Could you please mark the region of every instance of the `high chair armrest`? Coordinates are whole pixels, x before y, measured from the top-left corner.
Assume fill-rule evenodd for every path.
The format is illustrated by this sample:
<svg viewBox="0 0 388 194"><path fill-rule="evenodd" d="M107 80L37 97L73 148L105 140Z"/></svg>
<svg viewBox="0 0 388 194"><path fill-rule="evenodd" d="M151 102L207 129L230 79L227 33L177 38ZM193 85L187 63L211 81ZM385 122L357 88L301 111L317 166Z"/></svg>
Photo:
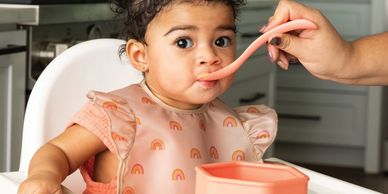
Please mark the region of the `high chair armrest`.
<svg viewBox="0 0 388 194"><path fill-rule="evenodd" d="M0 173L0 187L3 193L16 194L20 183L27 177L27 173L25 172L13 171L15 172L4 172Z"/></svg>
<svg viewBox="0 0 388 194"><path fill-rule="evenodd" d="M1 192L3 193L12 194L16 194L19 186L22 181L27 177L27 173L25 172L13 171L15 172L6 172L0 173L0 184ZM62 187L63 194L75 194L67 188L63 186Z"/></svg>
<svg viewBox="0 0 388 194"><path fill-rule="evenodd" d="M282 160L277 158L269 158L264 160L265 163L279 163L294 167L295 168L309 177L310 179L308 183L308 194L338 194L342 193L363 194L381 194L381 193L359 186L336 178L325 175L315 171L310 170L288 162Z"/></svg>

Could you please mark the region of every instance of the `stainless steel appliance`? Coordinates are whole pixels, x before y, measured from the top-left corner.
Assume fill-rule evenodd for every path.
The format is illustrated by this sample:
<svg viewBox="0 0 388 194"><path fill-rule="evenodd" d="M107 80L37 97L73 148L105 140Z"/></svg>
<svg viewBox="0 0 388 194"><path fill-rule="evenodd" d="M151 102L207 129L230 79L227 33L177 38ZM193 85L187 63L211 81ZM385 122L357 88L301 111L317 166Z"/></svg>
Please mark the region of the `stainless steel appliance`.
<svg viewBox="0 0 388 194"><path fill-rule="evenodd" d="M91 4L66 4L44 5L39 5L39 18L38 23L27 24L21 24L20 28L27 30L27 88L27 96L40 74L52 59L71 46L83 41L98 38L119 38L121 30L121 21L114 18L114 15L110 8L109 4L103 3L93 3Z"/></svg>
<svg viewBox="0 0 388 194"><path fill-rule="evenodd" d="M91 22L56 24L33 26L23 26L27 31L28 37L27 42L28 48L27 65L28 69L27 80L27 88L29 92L41 73L51 60L65 50L73 45L83 41L98 38L117 38L119 35L119 25L113 21L93 21Z"/></svg>

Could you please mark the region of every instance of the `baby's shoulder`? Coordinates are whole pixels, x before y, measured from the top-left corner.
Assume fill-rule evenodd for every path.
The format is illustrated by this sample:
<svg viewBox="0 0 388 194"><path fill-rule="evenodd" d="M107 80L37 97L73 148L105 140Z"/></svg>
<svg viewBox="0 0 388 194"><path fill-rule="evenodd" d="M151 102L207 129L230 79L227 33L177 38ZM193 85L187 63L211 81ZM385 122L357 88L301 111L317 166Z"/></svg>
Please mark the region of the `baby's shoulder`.
<svg viewBox="0 0 388 194"><path fill-rule="evenodd" d="M87 97L89 101L98 105L101 105L105 103L117 103L122 105L127 104L134 98L142 93L143 91L139 85L138 84L134 84L125 87L110 91L107 92L103 91L92 90L87 93Z"/></svg>

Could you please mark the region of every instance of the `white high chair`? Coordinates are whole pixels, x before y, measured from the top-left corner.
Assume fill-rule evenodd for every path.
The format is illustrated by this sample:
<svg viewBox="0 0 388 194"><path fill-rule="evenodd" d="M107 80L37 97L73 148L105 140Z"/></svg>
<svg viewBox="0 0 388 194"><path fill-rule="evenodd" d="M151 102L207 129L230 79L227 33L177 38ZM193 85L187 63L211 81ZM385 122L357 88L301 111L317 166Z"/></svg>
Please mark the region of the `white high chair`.
<svg viewBox="0 0 388 194"><path fill-rule="evenodd" d="M53 60L40 76L33 89L27 105L23 130L22 151L19 171L15 172L0 173L0 193L11 194L16 193L19 185L26 177L29 163L33 155L40 146L53 137L63 131L67 123L72 116L87 100L85 96L89 90L93 90L108 91L122 87L131 83L138 83L142 78L142 74L134 69L129 63L126 56L119 57L118 53L119 45L126 43L122 40L110 39L98 39L81 43L72 47L61 54ZM293 166L309 177L308 190L308 194L376 194L377 192L331 177L304 168L275 158L271 158L264 161L282 163L288 165ZM78 171L76 171L64 181L63 185L75 193L81 193L84 189L84 183ZM70 192L65 190L65 194Z"/></svg>
<svg viewBox="0 0 388 194"><path fill-rule="evenodd" d="M16 193L20 182L26 178L28 169L29 163L33 155L39 147L50 139L62 132L71 117L87 100L85 96L89 90L109 91L115 89L125 86L131 83L137 83L143 78L142 74L131 66L125 54L119 58L119 46L126 42L122 40L112 39L98 39L88 41L75 45L62 53L52 61L42 73L35 85L29 99L26 110L23 131L22 150L19 171L17 172L0 173L0 193ZM65 186L75 193L82 193L84 187L82 178L78 170L67 178L63 184Z"/></svg>

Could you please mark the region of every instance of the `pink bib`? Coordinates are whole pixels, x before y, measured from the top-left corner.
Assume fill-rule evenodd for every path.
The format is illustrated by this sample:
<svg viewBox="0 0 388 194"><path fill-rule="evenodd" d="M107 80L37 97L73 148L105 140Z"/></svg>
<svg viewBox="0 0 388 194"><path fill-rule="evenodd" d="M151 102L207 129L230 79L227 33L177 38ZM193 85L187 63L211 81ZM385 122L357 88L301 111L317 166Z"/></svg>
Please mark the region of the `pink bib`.
<svg viewBox="0 0 388 194"><path fill-rule="evenodd" d="M86 193L116 193L117 188L121 189L122 193L131 194L153 194L157 193L180 194L195 194L195 174L194 167L201 164L235 160L260 161L263 154L274 140L277 130L277 117L275 111L263 105L246 106L230 109L221 100L217 99L194 110L182 110L166 105L152 94L144 82L107 93L97 92L90 92L88 96L90 100L74 117L72 121L87 128L103 141L107 147L120 161L121 170L119 170L116 178L107 184L92 181L93 173L94 158L91 159L80 168L87 185Z"/></svg>

